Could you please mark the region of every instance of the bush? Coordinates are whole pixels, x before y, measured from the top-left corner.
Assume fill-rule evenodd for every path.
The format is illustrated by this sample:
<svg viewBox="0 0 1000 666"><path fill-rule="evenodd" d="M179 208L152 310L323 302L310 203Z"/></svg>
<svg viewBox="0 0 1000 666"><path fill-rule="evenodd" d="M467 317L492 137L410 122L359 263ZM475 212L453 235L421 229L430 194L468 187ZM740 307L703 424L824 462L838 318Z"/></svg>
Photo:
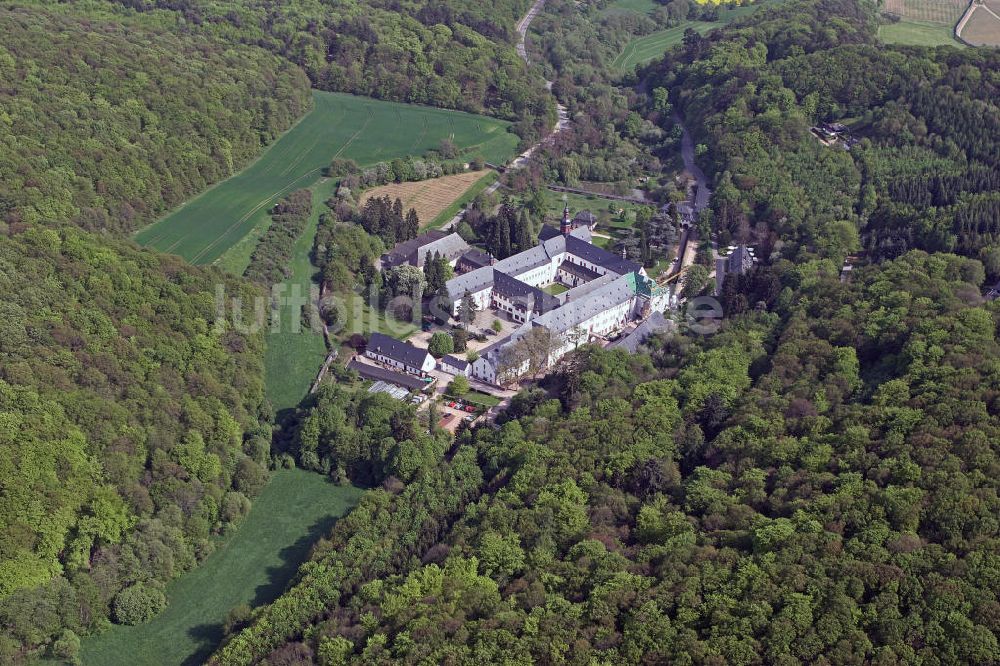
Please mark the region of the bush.
<svg viewBox="0 0 1000 666"><path fill-rule="evenodd" d="M452 338L449 334L442 332L437 332L432 335L428 346L428 350L435 358L439 358L447 354L451 354L454 350L454 342Z"/></svg>
<svg viewBox="0 0 1000 666"><path fill-rule="evenodd" d="M467 378L463 375L459 375L449 384L448 388L449 392L457 397L464 395L470 390L470 384Z"/></svg>
<svg viewBox="0 0 1000 666"><path fill-rule="evenodd" d="M120 624L135 625L147 622L165 608L166 604L165 596L161 590L142 584L134 584L120 591L114 598L113 609L116 622Z"/></svg>
<svg viewBox="0 0 1000 666"><path fill-rule="evenodd" d="M80 640L76 633L69 629L65 629L51 647L52 656L64 662L72 664L81 664L79 655L80 649Z"/></svg>

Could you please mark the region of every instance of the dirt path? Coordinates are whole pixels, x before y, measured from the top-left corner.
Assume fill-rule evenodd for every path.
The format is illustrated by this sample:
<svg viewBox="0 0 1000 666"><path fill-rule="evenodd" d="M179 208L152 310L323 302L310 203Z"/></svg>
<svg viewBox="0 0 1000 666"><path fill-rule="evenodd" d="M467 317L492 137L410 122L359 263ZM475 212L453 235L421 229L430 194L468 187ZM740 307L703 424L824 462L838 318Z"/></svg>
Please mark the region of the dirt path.
<svg viewBox="0 0 1000 666"><path fill-rule="evenodd" d="M552 141L556 135L567 128L569 124L568 111L557 99L557 122L553 131L537 143L533 145L512 161L508 168L513 169L525 166L539 146ZM543 9L546 0L537 0L516 25L516 29L520 36L516 49L526 64L530 66L530 62L526 49L526 35L532 21ZM551 91L553 82L546 79L546 87Z"/></svg>

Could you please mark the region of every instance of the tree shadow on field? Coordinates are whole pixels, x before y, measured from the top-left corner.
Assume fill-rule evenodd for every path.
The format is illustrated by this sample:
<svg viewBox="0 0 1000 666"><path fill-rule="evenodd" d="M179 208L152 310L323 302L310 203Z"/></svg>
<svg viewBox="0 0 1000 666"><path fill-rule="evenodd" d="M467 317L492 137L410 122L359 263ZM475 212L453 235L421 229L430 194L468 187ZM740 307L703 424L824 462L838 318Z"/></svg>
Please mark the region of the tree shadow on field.
<svg viewBox="0 0 1000 666"><path fill-rule="evenodd" d="M311 547L322 537L327 535L341 516L328 515L319 519L309 526L305 534L279 552L281 563L266 569L267 582L257 587L249 604L252 608L272 602L282 594L306 558ZM223 637L223 621L216 623L206 623L192 627L187 632L200 646L182 662L180 666L197 666L204 663L220 647Z"/></svg>
<svg viewBox="0 0 1000 666"><path fill-rule="evenodd" d="M281 564L267 568L268 582L257 587L253 598L250 603L254 607L273 601L281 594L306 558L310 548L322 537L326 536L338 520L340 516L329 515L321 518L312 524L304 535L291 544L280 551Z"/></svg>
<svg viewBox="0 0 1000 666"><path fill-rule="evenodd" d="M199 643L199 648L181 662L181 666L197 666L205 662L220 644L223 637L223 623L208 623L195 626L187 631L188 635Z"/></svg>

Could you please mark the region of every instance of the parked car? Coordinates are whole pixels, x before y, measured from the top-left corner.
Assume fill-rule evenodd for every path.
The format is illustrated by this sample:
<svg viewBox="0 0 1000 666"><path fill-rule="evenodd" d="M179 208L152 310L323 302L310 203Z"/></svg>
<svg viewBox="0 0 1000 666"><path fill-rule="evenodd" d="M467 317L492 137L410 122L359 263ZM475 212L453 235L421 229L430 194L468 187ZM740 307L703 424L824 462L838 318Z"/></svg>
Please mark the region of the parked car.
<svg viewBox="0 0 1000 666"><path fill-rule="evenodd" d="M476 412L476 408L470 405L468 405L465 407L465 411L472 413Z"/></svg>

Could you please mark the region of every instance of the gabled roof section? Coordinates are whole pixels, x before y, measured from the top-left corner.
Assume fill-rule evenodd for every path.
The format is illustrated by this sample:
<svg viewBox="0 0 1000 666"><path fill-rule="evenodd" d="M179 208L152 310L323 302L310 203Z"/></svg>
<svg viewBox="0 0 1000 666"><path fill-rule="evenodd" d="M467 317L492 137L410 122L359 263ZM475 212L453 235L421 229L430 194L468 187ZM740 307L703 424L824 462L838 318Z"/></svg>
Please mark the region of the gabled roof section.
<svg viewBox="0 0 1000 666"><path fill-rule="evenodd" d="M630 299L636 295L636 282L634 273L619 277L595 290L578 300L571 299L561 307L536 317L533 323L547 327L553 334L561 334L605 311Z"/></svg>
<svg viewBox="0 0 1000 666"><path fill-rule="evenodd" d="M433 255L437 253L449 261L454 259L469 250L469 246L463 238L457 233L452 233L419 247L416 251L416 265L422 268L427 259L427 253Z"/></svg>
<svg viewBox="0 0 1000 666"><path fill-rule="evenodd" d="M452 355L445 355L442 359L442 363L449 365L463 371L471 364L465 359L460 359Z"/></svg>
<svg viewBox="0 0 1000 666"><path fill-rule="evenodd" d="M622 275L641 270L641 266L634 262L616 255L601 248L571 235L566 237L566 248L567 252L586 261Z"/></svg>
<svg viewBox="0 0 1000 666"><path fill-rule="evenodd" d="M429 352L425 349L419 348L407 343L377 332L372 332L366 348L367 350L397 361L411 367L421 368Z"/></svg>
<svg viewBox="0 0 1000 666"><path fill-rule="evenodd" d="M538 312L545 312L559 306L560 302L558 298L539 289L521 281L516 278L495 270L494 277L494 291L507 299L523 303L526 308Z"/></svg>
<svg viewBox="0 0 1000 666"><path fill-rule="evenodd" d="M475 248L471 248L462 254L459 260L460 265L468 266L473 269L491 265L493 262L493 257L488 253Z"/></svg>
<svg viewBox="0 0 1000 666"><path fill-rule="evenodd" d="M363 378L379 381L383 381L412 390L421 390L427 387L427 383L414 375L406 374L398 372L352 359L349 363L347 367L358 372Z"/></svg>
<svg viewBox="0 0 1000 666"><path fill-rule="evenodd" d="M397 244L383 256L384 263L391 267L397 266L407 262L412 257L416 251L425 246L440 240L448 236L447 232L439 230L431 230L426 233L409 240Z"/></svg>
<svg viewBox="0 0 1000 666"><path fill-rule="evenodd" d="M465 296L465 292L476 293L491 286L493 281L494 268L491 266L485 266L480 268L453 278L446 283L446 288L451 299L456 303Z"/></svg>

